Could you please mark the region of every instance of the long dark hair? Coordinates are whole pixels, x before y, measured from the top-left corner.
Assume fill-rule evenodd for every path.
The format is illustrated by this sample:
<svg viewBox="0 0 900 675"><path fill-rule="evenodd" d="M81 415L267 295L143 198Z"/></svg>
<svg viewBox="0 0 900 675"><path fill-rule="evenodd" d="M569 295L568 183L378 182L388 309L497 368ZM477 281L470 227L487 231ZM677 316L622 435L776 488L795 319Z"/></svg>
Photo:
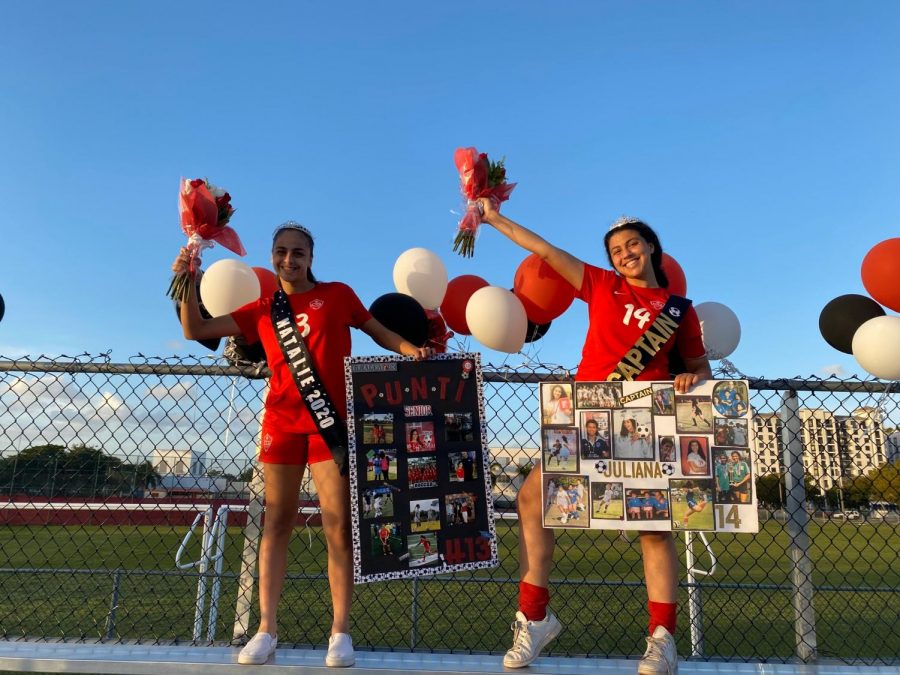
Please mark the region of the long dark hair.
<svg viewBox="0 0 900 675"><path fill-rule="evenodd" d="M308 239L309 245L309 255L312 260L314 248L314 240L310 231L305 227L293 221L289 221L279 226L274 232L272 240L272 250L274 251L276 241L279 235L286 231L295 231L303 235ZM307 270L307 278L311 283L318 283L312 271L310 266Z"/></svg>
<svg viewBox="0 0 900 675"><path fill-rule="evenodd" d="M608 231L604 238L604 245L610 265L613 266L612 257L609 250L609 241L612 235L624 230L632 230L644 239L647 243L652 245L654 250L650 257L652 267L658 284L663 288L668 288L670 282L662 268L662 259L663 249L658 236L652 228L643 221L636 219L627 219L621 225L615 226Z"/></svg>

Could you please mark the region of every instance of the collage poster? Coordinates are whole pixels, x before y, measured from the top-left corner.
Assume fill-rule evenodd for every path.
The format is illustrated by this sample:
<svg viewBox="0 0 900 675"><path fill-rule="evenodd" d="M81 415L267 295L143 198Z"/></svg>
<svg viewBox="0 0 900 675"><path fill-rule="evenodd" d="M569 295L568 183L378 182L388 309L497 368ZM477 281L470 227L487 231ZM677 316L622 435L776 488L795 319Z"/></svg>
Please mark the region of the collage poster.
<svg viewBox="0 0 900 675"><path fill-rule="evenodd" d="M709 380L694 387L687 395L676 394L672 381L646 382L545 382L540 385L543 523L547 528L566 528L665 531L757 532L759 527L753 472L753 430L747 381L740 380Z"/></svg>
<svg viewBox="0 0 900 675"><path fill-rule="evenodd" d="M481 366L478 354L441 355L426 361L415 361L397 356L345 358L345 377L347 389L351 496L355 504L351 512L354 555L354 583L362 583L490 567L498 565L483 407Z"/></svg>

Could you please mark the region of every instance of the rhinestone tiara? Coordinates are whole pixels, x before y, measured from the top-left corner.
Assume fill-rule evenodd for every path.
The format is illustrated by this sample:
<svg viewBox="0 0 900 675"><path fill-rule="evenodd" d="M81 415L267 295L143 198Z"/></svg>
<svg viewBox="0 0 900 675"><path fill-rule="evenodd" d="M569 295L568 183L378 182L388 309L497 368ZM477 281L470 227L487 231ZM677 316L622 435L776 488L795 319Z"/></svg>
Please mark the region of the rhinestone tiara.
<svg viewBox="0 0 900 675"><path fill-rule="evenodd" d="M277 226L273 232L273 240L279 232L289 229L300 231L306 235L312 240L313 236L310 230L301 224L293 220L288 220Z"/></svg>
<svg viewBox="0 0 900 675"><path fill-rule="evenodd" d="M612 223L609 229L611 231L624 226L629 225L640 223L644 224L644 221L638 218L630 216L622 216Z"/></svg>

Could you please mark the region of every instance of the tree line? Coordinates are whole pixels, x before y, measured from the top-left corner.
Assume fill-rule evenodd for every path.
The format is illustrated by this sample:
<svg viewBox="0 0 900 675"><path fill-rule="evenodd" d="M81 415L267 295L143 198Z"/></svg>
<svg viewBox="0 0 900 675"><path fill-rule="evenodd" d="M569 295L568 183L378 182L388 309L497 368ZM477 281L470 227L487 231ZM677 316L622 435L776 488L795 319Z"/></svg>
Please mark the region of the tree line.
<svg viewBox="0 0 900 675"><path fill-rule="evenodd" d="M842 503L845 509L856 509L865 508L872 502L881 501L893 503L900 501L900 463L887 462L859 476L842 478L836 485L823 493L808 474L804 478L808 500L823 507L830 505L835 507ZM765 474L756 479L757 500L760 504L775 508L782 508L784 504L785 486L782 474Z"/></svg>
<svg viewBox="0 0 900 675"><path fill-rule="evenodd" d="M0 494L10 495L23 494L31 496L88 498L118 496L141 496L145 490L158 486L161 478L148 460L132 463L98 449L81 444L70 447L48 444L30 447L10 456L0 458Z"/></svg>

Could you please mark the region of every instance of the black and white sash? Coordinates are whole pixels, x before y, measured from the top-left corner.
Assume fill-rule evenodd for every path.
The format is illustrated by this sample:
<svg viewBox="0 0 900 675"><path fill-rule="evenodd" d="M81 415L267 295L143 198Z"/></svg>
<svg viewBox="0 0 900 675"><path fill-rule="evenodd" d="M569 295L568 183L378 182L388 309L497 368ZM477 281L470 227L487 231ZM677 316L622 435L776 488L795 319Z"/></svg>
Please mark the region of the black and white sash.
<svg viewBox="0 0 900 675"><path fill-rule="evenodd" d="M330 447L334 461L339 466L341 475L346 475L348 470L348 438L346 425L338 413L316 371L311 357L303 339L297 328L287 294L280 288L275 292L271 314L275 334L289 370L299 391L301 397L326 444Z"/></svg>
<svg viewBox="0 0 900 675"><path fill-rule="evenodd" d="M675 334L684 316L691 304L690 300L680 296L670 295L664 306L655 319L622 358L614 369L607 377L606 381L613 381L634 380L641 374L660 350Z"/></svg>

